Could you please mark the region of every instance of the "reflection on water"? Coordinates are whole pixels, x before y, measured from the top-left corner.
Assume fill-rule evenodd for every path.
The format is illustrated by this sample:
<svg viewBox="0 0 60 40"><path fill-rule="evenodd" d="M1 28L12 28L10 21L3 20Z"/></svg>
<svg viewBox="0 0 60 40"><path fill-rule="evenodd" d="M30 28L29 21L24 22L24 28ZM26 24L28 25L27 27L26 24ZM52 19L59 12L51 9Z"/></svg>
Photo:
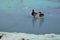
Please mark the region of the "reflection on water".
<svg viewBox="0 0 60 40"><path fill-rule="evenodd" d="M44 16L42 17L40 17L40 26L42 26L44 22Z"/></svg>
<svg viewBox="0 0 60 40"><path fill-rule="evenodd" d="M33 28L34 27L37 19L38 18L34 17L32 19Z"/></svg>

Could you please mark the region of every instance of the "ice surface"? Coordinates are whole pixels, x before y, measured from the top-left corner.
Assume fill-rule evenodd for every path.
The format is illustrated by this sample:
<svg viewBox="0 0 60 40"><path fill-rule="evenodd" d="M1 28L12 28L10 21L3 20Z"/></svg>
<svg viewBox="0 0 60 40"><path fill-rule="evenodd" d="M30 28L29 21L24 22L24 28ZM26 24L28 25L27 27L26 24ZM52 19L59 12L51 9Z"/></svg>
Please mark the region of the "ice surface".
<svg viewBox="0 0 60 40"><path fill-rule="evenodd" d="M40 34L51 33L60 34L60 2L53 1L51 0L52 1L47 0L49 1L45 0L0 0L0 32L22 32L27 33ZM35 19L33 17L32 19L31 13L32 9L36 9L35 10L38 14ZM39 18L39 13L37 12L42 11L43 11L45 15L44 18ZM40 19L41 19L41 20L40 21Z"/></svg>

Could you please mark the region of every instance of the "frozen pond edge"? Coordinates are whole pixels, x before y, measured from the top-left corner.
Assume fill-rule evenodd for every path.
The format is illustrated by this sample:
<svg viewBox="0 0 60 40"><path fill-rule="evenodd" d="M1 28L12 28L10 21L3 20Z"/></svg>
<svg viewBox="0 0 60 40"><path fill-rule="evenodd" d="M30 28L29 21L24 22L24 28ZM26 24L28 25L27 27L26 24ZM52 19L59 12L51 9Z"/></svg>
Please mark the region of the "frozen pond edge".
<svg viewBox="0 0 60 40"><path fill-rule="evenodd" d="M32 34L23 33L11 32L12 33L8 32L0 32L0 37L3 33L2 39L1 37L0 40L60 40L60 34L52 34L54 33L48 34L38 34L40 35Z"/></svg>

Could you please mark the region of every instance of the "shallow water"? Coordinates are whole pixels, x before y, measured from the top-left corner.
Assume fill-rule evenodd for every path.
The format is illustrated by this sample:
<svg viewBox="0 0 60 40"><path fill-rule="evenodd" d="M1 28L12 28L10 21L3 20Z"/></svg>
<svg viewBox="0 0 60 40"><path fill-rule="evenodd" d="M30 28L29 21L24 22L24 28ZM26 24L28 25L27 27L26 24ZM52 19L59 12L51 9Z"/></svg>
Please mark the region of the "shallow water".
<svg viewBox="0 0 60 40"><path fill-rule="evenodd" d="M60 30L59 32L60 28L60 4L59 6L60 2L53 1L49 1L45 0L47 1L41 0L5 0L7 1L0 0L0 31L3 32L22 32L35 34L39 34L52 33L60 34ZM44 12L45 16L41 18L40 18L38 14L36 17L37 18L33 18L31 15L32 9L36 9L34 10L39 14L38 12L40 11Z"/></svg>

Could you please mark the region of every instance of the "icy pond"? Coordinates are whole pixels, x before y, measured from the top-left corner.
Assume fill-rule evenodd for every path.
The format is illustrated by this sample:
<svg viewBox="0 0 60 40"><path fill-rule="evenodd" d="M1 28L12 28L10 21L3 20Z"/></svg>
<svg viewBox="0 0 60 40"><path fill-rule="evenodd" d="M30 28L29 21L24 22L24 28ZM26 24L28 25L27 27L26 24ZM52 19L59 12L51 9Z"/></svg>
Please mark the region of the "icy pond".
<svg viewBox="0 0 60 40"><path fill-rule="evenodd" d="M57 0L57 1L52 0L54 1L50 0L0 0L0 32L19 32L33 34L42 34L51 33L60 34L60 1ZM38 14L37 14L36 18L33 18L31 14L33 8L34 10L35 8L35 12L37 12ZM38 12L40 12L40 11L44 12L45 16L42 18L39 17L39 14Z"/></svg>

